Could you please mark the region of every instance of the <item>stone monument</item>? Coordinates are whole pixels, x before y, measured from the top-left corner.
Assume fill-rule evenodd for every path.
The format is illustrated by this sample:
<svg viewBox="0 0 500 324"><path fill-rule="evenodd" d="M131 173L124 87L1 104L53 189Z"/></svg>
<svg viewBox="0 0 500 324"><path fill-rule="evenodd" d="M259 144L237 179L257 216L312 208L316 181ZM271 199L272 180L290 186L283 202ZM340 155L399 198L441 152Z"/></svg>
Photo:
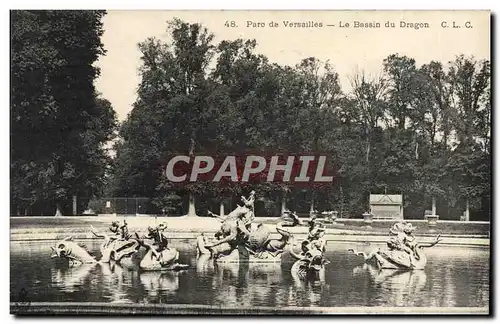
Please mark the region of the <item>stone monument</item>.
<svg viewBox="0 0 500 324"><path fill-rule="evenodd" d="M370 194L370 210L373 215L373 219L379 219L402 220L403 218L403 204L402 195L376 194Z"/></svg>

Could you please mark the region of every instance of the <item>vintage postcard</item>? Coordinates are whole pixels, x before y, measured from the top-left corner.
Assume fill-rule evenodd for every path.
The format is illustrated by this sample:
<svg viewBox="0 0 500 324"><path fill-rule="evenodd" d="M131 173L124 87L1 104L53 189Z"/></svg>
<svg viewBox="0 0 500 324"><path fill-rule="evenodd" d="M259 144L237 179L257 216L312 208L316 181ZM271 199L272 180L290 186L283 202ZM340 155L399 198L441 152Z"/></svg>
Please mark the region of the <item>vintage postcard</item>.
<svg viewBox="0 0 500 324"><path fill-rule="evenodd" d="M10 176L10 312L17 315L200 315L437 314L490 315L491 291L490 221L492 217L490 11L117 11L13 10L10 14L11 37Z"/></svg>

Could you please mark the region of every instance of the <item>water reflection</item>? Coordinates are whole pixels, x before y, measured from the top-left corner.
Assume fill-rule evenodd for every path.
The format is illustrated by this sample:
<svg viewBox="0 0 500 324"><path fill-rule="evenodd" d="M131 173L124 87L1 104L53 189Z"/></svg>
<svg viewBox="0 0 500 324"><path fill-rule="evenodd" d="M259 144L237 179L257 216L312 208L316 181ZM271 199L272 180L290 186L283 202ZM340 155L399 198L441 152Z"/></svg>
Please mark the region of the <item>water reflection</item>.
<svg viewBox="0 0 500 324"><path fill-rule="evenodd" d="M58 264L50 269L51 275L51 281L53 285L61 289L61 291L68 292L72 292L80 290L83 285L88 278L90 274L92 269L96 268L96 264L83 264L77 267L72 267L66 264Z"/></svg>
<svg viewBox="0 0 500 324"><path fill-rule="evenodd" d="M193 268L184 273L166 272L145 272L117 264L84 264L78 267L56 264L49 257L50 244L46 244L43 249L36 244L16 245L11 252L11 275L10 285L11 297L14 301L22 287L28 290L32 301L79 301L104 302L177 303L234 306L327 306L412 306L416 307L477 306L487 306L489 301L489 251L484 249L441 247L429 250L428 256L429 260L425 271L412 271L380 270L361 263L359 259L346 252L346 245L331 245L327 257L331 262L326 268L325 277L317 281L294 280L291 271L293 260L285 258L281 264L216 264L206 256L199 257L188 247L180 246L183 262L192 264ZM134 262L140 261L139 254Z"/></svg>
<svg viewBox="0 0 500 324"><path fill-rule="evenodd" d="M165 292L175 292L179 290L179 276L185 272L183 271L176 272L172 271L138 271L127 263L125 266L114 263L103 265L103 274L104 284L111 293L109 297L113 302L131 301L129 296L139 295L141 297L135 302L149 302L150 300L158 302L163 302L163 297Z"/></svg>
<svg viewBox="0 0 500 324"><path fill-rule="evenodd" d="M265 264L248 264L247 278L247 285L248 287L247 292L249 295L252 303L261 304L265 304L269 299L276 300L276 292L283 279L281 265L280 263L267 263Z"/></svg>
<svg viewBox="0 0 500 324"><path fill-rule="evenodd" d="M444 249L437 250L433 258L429 260L426 272L429 277L433 277L444 278L440 280L430 282L429 289L436 293L428 297L428 302L442 305L446 307L474 305L488 305L490 284L489 279L489 256L485 253L471 253L471 251L456 249L451 257L450 252Z"/></svg>
<svg viewBox="0 0 500 324"><path fill-rule="evenodd" d="M171 291L177 291L179 288L179 276L183 273L179 272L167 271L163 272L159 271L150 271L146 272L141 272L139 278L140 276L140 281L150 297L155 297L162 294L162 292Z"/></svg>
<svg viewBox="0 0 500 324"><path fill-rule="evenodd" d="M100 264L102 285L106 288L106 296L110 301L115 303L126 302L133 302L130 298L130 290L134 289L138 280L138 274L137 272L126 268L115 262Z"/></svg>
<svg viewBox="0 0 500 324"><path fill-rule="evenodd" d="M367 264L353 268L353 276L361 276L368 274L371 280L370 286L375 286L379 292L375 297L379 302L386 303L390 305L399 306L414 305L420 301L416 300L421 296L420 292L424 289L426 283L427 277L424 270L381 269L378 268L368 264Z"/></svg>
<svg viewBox="0 0 500 324"><path fill-rule="evenodd" d="M214 272L214 264L213 259L211 259L210 255L205 254L201 254L197 259L196 264L196 270L198 274L203 275L207 275L210 273Z"/></svg>
<svg viewBox="0 0 500 324"><path fill-rule="evenodd" d="M287 294L284 298L282 305L294 305L303 307L310 306L319 306L323 305L322 302L327 297L330 292L330 285L326 283L325 270L321 270L318 277L313 280L309 278L304 280L299 278L294 272L287 272L293 283L287 290Z"/></svg>
<svg viewBox="0 0 500 324"><path fill-rule="evenodd" d="M213 260L199 258L197 262L197 270L200 275L211 277L211 289L220 292L214 296L218 304L238 306L249 306L258 304L262 305L266 305L268 300L272 297L279 284L282 282L281 267L280 263L259 264L239 263L214 263Z"/></svg>

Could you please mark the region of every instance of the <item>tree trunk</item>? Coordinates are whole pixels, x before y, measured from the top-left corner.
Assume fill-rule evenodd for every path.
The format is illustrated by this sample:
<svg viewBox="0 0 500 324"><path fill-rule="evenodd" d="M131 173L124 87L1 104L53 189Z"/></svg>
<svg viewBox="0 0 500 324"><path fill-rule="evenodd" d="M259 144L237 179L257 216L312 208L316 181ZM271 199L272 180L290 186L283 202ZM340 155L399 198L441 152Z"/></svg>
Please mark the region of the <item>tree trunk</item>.
<svg viewBox="0 0 500 324"><path fill-rule="evenodd" d="M433 116L432 132L431 135L431 149L429 151L429 155L432 155L433 147L434 149L435 137L436 133L437 121L438 117L437 116Z"/></svg>
<svg viewBox="0 0 500 324"><path fill-rule="evenodd" d="M371 140L367 139L366 148L366 154L365 158L367 163L369 162L370 146L370 141Z"/></svg>
<svg viewBox="0 0 500 324"><path fill-rule="evenodd" d="M190 217L197 217L196 213L195 204L195 198L193 193L189 193L189 199L188 212L187 216Z"/></svg>
<svg viewBox="0 0 500 324"><path fill-rule="evenodd" d="M77 197L75 194L73 197L73 216L77 216L78 211L77 210Z"/></svg>
<svg viewBox="0 0 500 324"><path fill-rule="evenodd" d="M369 156L371 148L371 130L372 129L368 128L370 126L367 126L365 133L366 137L366 144L365 159L367 164L369 161Z"/></svg>
<svg viewBox="0 0 500 324"><path fill-rule="evenodd" d="M281 215L285 212L286 208L286 191L283 191L282 201L281 210Z"/></svg>
<svg viewBox="0 0 500 324"><path fill-rule="evenodd" d="M57 203L56 206L56 211L55 216L57 217L62 216L61 209L60 211L61 207L60 209L60 203Z"/></svg>
<svg viewBox="0 0 500 324"><path fill-rule="evenodd" d="M195 204L195 199L194 195L191 191L189 194L189 203L188 212L187 216L192 217L197 217L196 213ZM189 151L189 156L192 157L194 156L195 148L196 144L196 140L195 138L196 134L195 130L191 130L190 140ZM189 93L189 87L186 87L186 95L190 94Z"/></svg>
<svg viewBox="0 0 500 324"><path fill-rule="evenodd" d="M466 198L466 204L465 217L465 221L469 221L469 200L470 199Z"/></svg>
<svg viewBox="0 0 500 324"><path fill-rule="evenodd" d="M195 204L195 199L194 195L191 191L189 194L189 199L188 212L187 216L190 217L197 217L196 213ZM194 154L196 141L195 140L195 132L194 129L191 133L190 142L189 155L191 158Z"/></svg>
<svg viewBox="0 0 500 324"><path fill-rule="evenodd" d="M341 185L340 187L340 194L341 198L340 213L340 218L343 218L343 214L344 200L343 189Z"/></svg>
<svg viewBox="0 0 500 324"><path fill-rule="evenodd" d="M432 197L432 215L436 215L436 201L435 197Z"/></svg>
<svg viewBox="0 0 500 324"><path fill-rule="evenodd" d="M224 215L224 202L222 199L220 202L220 210L219 214L222 218Z"/></svg>

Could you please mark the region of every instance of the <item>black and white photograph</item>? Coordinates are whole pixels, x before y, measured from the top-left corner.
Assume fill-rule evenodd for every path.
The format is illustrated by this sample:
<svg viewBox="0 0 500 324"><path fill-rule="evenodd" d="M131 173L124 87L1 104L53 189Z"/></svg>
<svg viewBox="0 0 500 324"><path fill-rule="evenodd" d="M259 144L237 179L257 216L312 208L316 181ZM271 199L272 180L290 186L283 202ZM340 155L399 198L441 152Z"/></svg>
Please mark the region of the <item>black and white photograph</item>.
<svg viewBox="0 0 500 324"><path fill-rule="evenodd" d="M238 315L491 315L492 294L491 230L492 202L491 12L486 10L358 10L287 10L10 10L10 270L10 313L14 315L119 315Z"/></svg>

